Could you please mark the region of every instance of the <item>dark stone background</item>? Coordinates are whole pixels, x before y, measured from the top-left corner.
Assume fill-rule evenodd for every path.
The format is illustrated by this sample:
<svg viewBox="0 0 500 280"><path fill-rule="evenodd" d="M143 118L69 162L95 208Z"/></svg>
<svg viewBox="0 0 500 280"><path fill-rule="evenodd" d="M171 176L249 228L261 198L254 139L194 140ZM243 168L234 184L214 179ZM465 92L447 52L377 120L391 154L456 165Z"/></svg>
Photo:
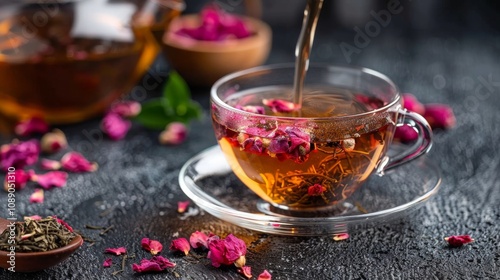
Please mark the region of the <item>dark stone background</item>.
<svg viewBox="0 0 500 280"><path fill-rule="evenodd" d="M255 276L266 268L277 279L499 279L500 265L500 174L500 113L500 40L497 3L493 1L438 1L401 1L402 13L392 16L391 21L357 53L352 54L350 64L339 47L343 43L355 45L353 26L363 29L372 18L358 21L354 25L336 20L334 9L341 1L327 1L313 50L312 62L359 65L377 70L391 77L403 92L412 92L424 103L446 103L453 107L457 118L457 126L449 131L435 131L435 145L427 157L441 168L443 181L439 193L419 210L404 219L385 224L376 225L351 233L351 239L334 243L330 237L280 237L239 228L202 213L185 219L176 210L178 201L187 199L178 186L178 173L185 161L202 150L216 144L208 114L209 88L193 88L193 96L205 109L203 120L192 123L188 141L177 147L159 146L156 133L135 125L124 141L112 142L100 136L99 119L61 127L66 134L72 149L80 151L101 166L97 172L89 174L70 174L67 187L47 191L44 204L28 204L30 190L18 191L17 198L18 217L35 214L60 216L85 235L98 241L95 245L84 244L69 260L56 267L32 274L0 272L0 279L178 279L173 273L134 275L129 263L125 271L117 276L111 276L113 269L102 269L105 248L124 246L136 255L135 262L148 255L140 247L140 239L145 236L162 241L167 247L173 236L188 237L194 230L209 230L222 235L232 233L245 240L249 248L247 259ZM273 23L274 39L272 52L267 63L291 62L299 28L301 11L293 12L293 6L273 4L268 0L263 3L270 6L263 17ZM172 254L166 249L163 255L177 263L176 271L182 279L244 279L232 268L213 269L206 259L195 260ZM470 234L477 241L461 248L448 248L442 237L455 234ZM104 236L85 228L86 224L106 226L113 225L114 229ZM160 57L151 71L164 76L169 67ZM377 12L387 7L385 2L376 2L369 10ZM239 10L243 1L224 1ZM282 21L276 17L288 11L290 18ZM195 10L194 1L188 1L188 8ZM0 194L0 201L6 201L6 194ZM4 136L2 143L11 140Z"/></svg>

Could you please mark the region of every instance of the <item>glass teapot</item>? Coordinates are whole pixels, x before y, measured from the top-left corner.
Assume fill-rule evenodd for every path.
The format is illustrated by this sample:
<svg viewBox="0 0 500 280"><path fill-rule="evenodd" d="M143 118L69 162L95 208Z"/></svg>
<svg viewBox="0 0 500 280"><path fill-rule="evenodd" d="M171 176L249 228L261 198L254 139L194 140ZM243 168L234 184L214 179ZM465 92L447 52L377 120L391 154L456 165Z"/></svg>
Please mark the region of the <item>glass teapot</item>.
<svg viewBox="0 0 500 280"><path fill-rule="evenodd" d="M0 0L0 114L16 119L38 116L52 123L69 123L83 120L103 112L111 103L130 90L145 72L160 52L159 42L170 21L181 13L184 7L183 0L39 0Z"/></svg>

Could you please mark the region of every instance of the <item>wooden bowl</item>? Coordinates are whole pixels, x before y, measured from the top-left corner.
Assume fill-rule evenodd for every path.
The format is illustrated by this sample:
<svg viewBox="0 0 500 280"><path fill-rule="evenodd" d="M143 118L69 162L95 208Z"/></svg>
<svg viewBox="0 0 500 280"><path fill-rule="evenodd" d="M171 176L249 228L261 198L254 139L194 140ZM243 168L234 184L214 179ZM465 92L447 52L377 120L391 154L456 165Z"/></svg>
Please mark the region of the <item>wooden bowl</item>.
<svg viewBox="0 0 500 280"><path fill-rule="evenodd" d="M257 66L263 63L268 57L271 46L272 35L271 28L265 23L257 19L241 16L242 20L246 23L253 35L249 37L241 39L230 39L219 42L209 41L202 41L189 38L175 34L176 31L183 27L195 28L199 25L200 19L198 15L184 15L173 20L163 38L162 50L167 60L171 65L190 85L201 86L210 86L217 80L223 76L233 72Z"/></svg>

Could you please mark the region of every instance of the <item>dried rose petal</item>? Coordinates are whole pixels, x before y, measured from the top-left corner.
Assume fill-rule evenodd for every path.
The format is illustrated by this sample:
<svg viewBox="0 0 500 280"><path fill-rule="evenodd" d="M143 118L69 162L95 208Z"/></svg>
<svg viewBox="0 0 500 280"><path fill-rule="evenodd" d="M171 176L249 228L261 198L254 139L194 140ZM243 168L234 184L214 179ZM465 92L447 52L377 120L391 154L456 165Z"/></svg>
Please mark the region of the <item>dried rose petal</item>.
<svg viewBox="0 0 500 280"><path fill-rule="evenodd" d="M56 218L57 223L58 223L64 226L68 231L72 232L74 231L73 229L68 223L61 219L56 216L52 216L55 220Z"/></svg>
<svg viewBox="0 0 500 280"><path fill-rule="evenodd" d="M470 237L472 236L466 235L459 235L457 236L453 236L445 237L445 241L447 241L451 247L459 247L472 242L475 240Z"/></svg>
<svg viewBox="0 0 500 280"><path fill-rule="evenodd" d="M319 196L323 194L326 190L327 189L323 186L319 184L315 184L308 187L308 195L311 196Z"/></svg>
<svg viewBox="0 0 500 280"><path fill-rule="evenodd" d="M41 168L45 170L57 170L61 168L61 164L59 161L47 159L41 159L40 164Z"/></svg>
<svg viewBox="0 0 500 280"><path fill-rule="evenodd" d="M271 108L272 111L276 113L287 113L295 110L298 109L298 106L292 102L286 101L287 100L275 99L263 99L262 102L265 105Z"/></svg>
<svg viewBox="0 0 500 280"><path fill-rule="evenodd" d="M101 128L104 133L112 140L120 140L124 138L128 132L131 126L131 122L125 119L119 115L115 113L107 113L104 117L101 122Z"/></svg>
<svg viewBox="0 0 500 280"><path fill-rule="evenodd" d="M65 135L62 131L58 129L55 129L51 132L45 133L41 139L41 149L43 152L51 154L51 153L55 153L66 148L67 148L68 145L67 140Z"/></svg>
<svg viewBox="0 0 500 280"><path fill-rule="evenodd" d="M125 118L128 118L137 116L141 111L141 105L139 102L135 101L123 101L112 104L109 110L110 113L113 113Z"/></svg>
<svg viewBox="0 0 500 280"><path fill-rule="evenodd" d="M266 270L265 270L258 276L257 280L270 280L272 279L272 275Z"/></svg>
<svg viewBox="0 0 500 280"><path fill-rule="evenodd" d="M26 185L26 183L30 180L31 174L30 172L25 172L25 171L21 169L17 169L13 172L9 172L5 177L4 186L4 190L8 192L9 188L14 188L15 190L19 190L23 189Z"/></svg>
<svg viewBox="0 0 500 280"><path fill-rule="evenodd" d="M62 157L61 162L62 168L68 171L73 172L92 172L96 170L98 168L96 163L90 163L84 156L77 152L68 152Z"/></svg>
<svg viewBox="0 0 500 280"><path fill-rule="evenodd" d="M189 255L190 245L187 239L185 238L177 238L171 242L170 249L172 251L178 251L182 252L186 255Z"/></svg>
<svg viewBox="0 0 500 280"><path fill-rule="evenodd" d="M248 278L252 278L251 267L249 266L242 266L242 267L238 269L238 272L244 276Z"/></svg>
<svg viewBox="0 0 500 280"><path fill-rule="evenodd" d="M126 254L126 252L127 252L125 247L121 247L117 248L109 248L105 249L105 253L108 253L116 255Z"/></svg>
<svg viewBox="0 0 500 280"><path fill-rule="evenodd" d="M177 208L178 213L184 213L187 209L190 203L190 201L188 200L186 201L180 201L176 204L178 204L178 210Z"/></svg>
<svg viewBox="0 0 500 280"><path fill-rule="evenodd" d="M113 259L110 258L106 259L103 263L103 267L107 268L112 266L112 260Z"/></svg>
<svg viewBox="0 0 500 280"><path fill-rule="evenodd" d="M61 171L52 171L44 174L34 174L31 176L31 180L38 183L38 185L47 190L53 187L61 187L65 186L67 181L68 173Z"/></svg>
<svg viewBox="0 0 500 280"><path fill-rule="evenodd" d="M456 124L456 120L452 108L446 105L442 104L429 104L425 106L425 110L424 117L429 123L432 128L436 128L447 129L454 127Z"/></svg>
<svg viewBox="0 0 500 280"><path fill-rule="evenodd" d="M159 142L162 144L168 144L177 145L182 143L186 140L187 136L187 128L184 123L178 122L172 122L166 126L166 129L160 133L159 138Z"/></svg>
<svg viewBox="0 0 500 280"><path fill-rule="evenodd" d="M422 115L425 111L425 108L423 104L419 102L415 96L411 94L407 93L406 92L403 96L402 100L403 108L407 109L409 111L415 112Z"/></svg>
<svg viewBox="0 0 500 280"><path fill-rule="evenodd" d="M246 253L246 244L240 239L231 234L230 234L224 239L220 239L217 237L212 237L208 239L208 246L210 250L207 257L211 260L211 262L214 267L218 267L221 265L228 265L235 264L236 267L243 267L246 261L245 257Z"/></svg>
<svg viewBox="0 0 500 280"><path fill-rule="evenodd" d="M44 199L44 190L42 189L36 189L34 193L32 193L29 199L30 203L43 203Z"/></svg>
<svg viewBox="0 0 500 280"><path fill-rule="evenodd" d="M336 241L340 241L348 239L350 237L348 233L341 233L339 234L334 234L333 236L333 240Z"/></svg>
<svg viewBox="0 0 500 280"><path fill-rule="evenodd" d="M248 112L258 114L265 114L265 110L264 107L260 106L256 106L248 105L246 106L236 105L235 108L238 109Z"/></svg>
<svg viewBox="0 0 500 280"><path fill-rule="evenodd" d="M198 231L196 231L191 234L190 239L189 241L192 248L196 249L201 247L208 248L208 238L209 238L205 233Z"/></svg>
<svg viewBox="0 0 500 280"><path fill-rule="evenodd" d="M144 238L141 240L141 244L142 248L148 251L153 255L155 255L162 251L163 247L163 246L160 242L156 240L152 240L148 238Z"/></svg>
<svg viewBox="0 0 500 280"><path fill-rule="evenodd" d="M31 220L41 220L42 218L41 216L37 215L34 215L30 216L26 216L25 215L24 220L30 219Z"/></svg>
<svg viewBox="0 0 500 280"><path fill-rule="evenodd" d="M43 119L38 117L34 117L29 119L21 121L22 122L17 123L14 129L16 135L18 135L22 137L26 137L31 135L35 133L39 133L41 134L45 133L49 130L49 126L47 122Z"/></svg>
<svg viewBox="0 0 500 280"><path fill-rule="evenodd" d="M403 143L410 143L414 141L418 138L418 133L414 128L410 126L405 124L405 125L397 127L394 134L394 139L398 140Z"/></svg>
<svg viewBox="0 0 500 280"><path fill-rule="evenodd" d="M39 142L34 139L22 142L24 141L13 140L12 143L0 146L0 166L3 171L7 171L9 167L14 167L17 169L21 169L27 165L31 165L37 162L40 150Z"/></svg>
<svg viewBox="0 0 500 280"><path fill-rule="evenodd" d="M176 264L165 258L161 256L155 256L150 259L151 260L146 259L142 259L140 263L141 264L133 264L132 267L134 271L139 273L144 272L157 272L162 271L168 268L172 268L176 266Z"/></svg>

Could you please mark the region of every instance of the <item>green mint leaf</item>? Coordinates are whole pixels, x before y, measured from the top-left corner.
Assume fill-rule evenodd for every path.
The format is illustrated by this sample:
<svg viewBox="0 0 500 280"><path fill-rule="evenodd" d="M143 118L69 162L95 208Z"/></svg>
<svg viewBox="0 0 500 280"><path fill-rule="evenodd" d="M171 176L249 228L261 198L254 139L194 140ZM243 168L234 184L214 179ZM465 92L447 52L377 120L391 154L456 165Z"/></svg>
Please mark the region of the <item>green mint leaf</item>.
<svg viewBox="0 0 500 280"><path fill-rule="evenodd" d="M167 114L170 115L182 113L185 109L186 104L191 101L190 90L187 84L177 72L173 71L170 74L163 91L163 106Z"/></svg>
<svg viewBox="0 0 500 280"><path fill-rule="evenodd" d="M163 105L162 98L156 98L158 99L153 99L142 104L142 108L141 111L134 119L140 123L144 126L151 129L157 129L161 130L165 128L167 124L173 121L172 117L167 115L164 109Z"/></svg>

